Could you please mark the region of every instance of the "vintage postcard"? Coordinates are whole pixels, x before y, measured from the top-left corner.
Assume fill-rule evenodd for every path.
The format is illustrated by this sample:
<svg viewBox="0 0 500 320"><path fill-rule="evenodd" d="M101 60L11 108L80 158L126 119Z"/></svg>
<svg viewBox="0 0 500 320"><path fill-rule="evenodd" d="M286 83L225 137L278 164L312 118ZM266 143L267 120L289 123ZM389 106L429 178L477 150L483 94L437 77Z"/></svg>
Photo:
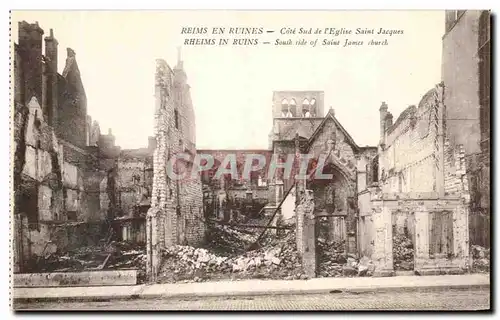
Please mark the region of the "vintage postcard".
<svg viewBox="0 0 500 320"><path fill-rule="evenodd" d="M13 310L205 310L490 310L490 83L491 53L490 10L390 11L304 11L171 10L167 11L11 11L11 264L11 293Z"/></svg>

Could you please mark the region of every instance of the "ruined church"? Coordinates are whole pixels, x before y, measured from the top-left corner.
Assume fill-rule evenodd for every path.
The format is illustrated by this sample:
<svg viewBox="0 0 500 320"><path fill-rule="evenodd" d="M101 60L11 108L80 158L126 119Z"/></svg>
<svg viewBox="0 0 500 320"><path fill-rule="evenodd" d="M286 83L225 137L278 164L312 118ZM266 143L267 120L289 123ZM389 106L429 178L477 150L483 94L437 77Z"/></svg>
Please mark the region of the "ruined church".
<svg viewBox="0 0 500 320"><path fill-rule="evenodd" d="M489 84L489 58L485 55L479 63L458 57L471 55L456 48L457 40L465 34L479 49L489 45L489 13L474 11L459 12L451 11L447 14L447 32L443 40L443 82L430 89L416 105L407 107L395 120L385 102L378 106L380 134L377 146L358 146L331 109L325 110L323 91L277 91L273 93L270 113L273 123L269 136L269 148L260 150L200 150L196 148L196 121L187 75L180 57L173 69L162 59L156 61L155 86L154 136L149 138L147 147L137 149L123 149L115 145L111 130L106 134L101 133L98 123L87 114L86 96L74 50L68 48L64 71L58 74L58 43L52 30L43 40L44 31L35 23L19 22L19 40L14 49L13 171L14 189L14 242L15 272L31 272L41 256L87 244L116 239L139 243L147 248L146 274L154 281L162 262L161 251L175 244L200 245L206 238L206 224L209 219L232 221L227 212L238 211L250 216L261 214L270 218L275 227L282 221L293 221L296 229L296 244L306 272L313 278L317 273L317 237L322 232L327 239L345 242L346 255L368 258L375 264L375 275L390 276L403 264L394 255L395 239L404 235L412 244L415 252L407 269L422 274L459 273L470 268L469 249L472 241L489 247L489 240L481 237L489 222L489 189L482 188L489 184ZM266 173L272 159L282 159L291 154L300 157L309 153L315 159L326 154L324 172L334 176L328 180L317 179L295 180L293 175L268 177ZM215 167L200 173L195 179L175 180L168 176L167 163L176 153L211 154L215 160ZM245 180L225 175L217 179L214 173L227 154L236 154L238 170L242 170L246 154L261 154L267 159L265 167ZM477 113L476 123L466 125L469 135L466 142L452 120L471 110ZM476 80L473 89L453 77L454 59L458 59ZM196 164L189 160L176 161L177 169L191 171ZM467 105L455 96L456 92L471 96Z"/></svg>

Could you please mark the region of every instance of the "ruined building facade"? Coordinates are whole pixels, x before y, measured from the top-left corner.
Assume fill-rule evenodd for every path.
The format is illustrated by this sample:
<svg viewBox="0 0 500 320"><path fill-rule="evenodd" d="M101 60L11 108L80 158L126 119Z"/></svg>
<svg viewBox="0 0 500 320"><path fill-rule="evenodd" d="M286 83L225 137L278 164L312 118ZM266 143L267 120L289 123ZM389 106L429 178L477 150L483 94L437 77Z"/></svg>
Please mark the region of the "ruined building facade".
<svg viewBox="0 0 500 320"><path fill-rule="evenodd" d="M110 130L107 134L102 134L98 123L87 114L87 98L74 51L68 47L65 65L62 73L58 73L58 43L52 30L43 40L44 31L37 23L31 24L22 20L19 24L18 43L13 44L13 75L14 93L12 97L13 145L12 151L14 199L13 215L14 227L13 238L15 272L25 272L36 269L36 260L58 250L63 251L86 245L91 245L111 236L115 239L145 242L144 212L149 208L151 190L154 142L144 149L123 150L115 145L115 139Z"/></svg>
<svg viewBox="0 0 500 320"><path fill-rule="evenodd" d="M395 123L386 103L380 107L380 138L377 157L366 166L374 169L364 190L358 184L358 201L360 214L359 233L361 254L371 257L376 264L379 274L392 274L400 264L395 261L396 251L394 240L401 236L409 238L415 251L410 268L421 274L458 273L470 269L469 252L471 243L489 247L489 214L490 208L489 181L490 106L489 97L490 86L489 11L447 11L446 16L446 32L443 38L442 82L425 94L417 106L411 106L401 113Z"/></svg>

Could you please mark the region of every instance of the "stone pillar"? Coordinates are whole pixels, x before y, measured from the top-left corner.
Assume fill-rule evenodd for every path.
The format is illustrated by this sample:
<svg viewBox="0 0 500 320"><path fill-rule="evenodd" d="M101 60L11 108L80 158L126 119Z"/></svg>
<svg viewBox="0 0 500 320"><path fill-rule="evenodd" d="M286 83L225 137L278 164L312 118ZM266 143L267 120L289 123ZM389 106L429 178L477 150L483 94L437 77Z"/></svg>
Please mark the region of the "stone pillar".
<svg viewBox="0 0 500 320"><path fill-rule="evenodd" d="M277 205L276 200L276 191L275 182L270 182L268 186L268 204L269 206L273 206Z"/></svg>
<svg viewBox="0 0 500 320"><path fill-rule="evenodd" d="M374 275L380 277L393 275L393 265L392 242L392 217L390 208L389 208L381 203L374 209L373 216L373 225L375 230L374 251L372 258L376 267Z"/></svg>
<svg viewBox="0 0 500 320"><path fill-rule="evenodd" d="M415 231L416 235L415 238L416 240L414 245L415 251L414 255L415 259L415 270L418 272L428 263L429 259L429 213L424 206L419 206L415 212Z"/></svg>
<svg viewBox="0 0 500 320"><path fill-rule="evenodd" d="M158 232L158 211L153 208L148 211L147 217L146 228L147 252L146 275L150 282L155 282L157 278L158 270L160 263L160 259L158 247L159 245Z"/></svg>
<svg viewBox="0 0 500 320"><path fill-rule="evenodd" d="M435 143L436 150L435 154L437 158L438 164L436 171L436 188L440 198L445 197L445 161L444 157L445 152L444 147L445 142L444 111L444 84L442 83L436 86L436 104L434 107L437 114L437 122L436 145Z"/></svg>
<svg viewBox="0 0 500 320"><path fill-rule="evenodd" d="M306 181L299 181L297 184L299 203L296 207L297 225L296 223L297 231L297 246L302 262L305 274L311 278L316 276L316 251L315 244L316 240L315 229L314 206L314 200L312 190L306 190L304 187ZM299 185L303 185L300 188Z"/></svg>
<svg viewBox="0 0 500 320"><path fill-rule="evenodd" d="M283 199L284 195L284 182L281 180L277 180L275 184L275 202L277 206Z"/></svg>
<svg viewBox="0 0 500 320"><path fill-rule="evenodd" d="M453 246L453 250L455 258L454 264L461 269L465 270L469 268L469 215L469 209L467 205L460 203L453 211L453 237L454 241Z"/></svg>
<svg viewBox="0 0 500 320"><path fill-rule="evenodd" d="M385 127L386 124L385 119L387 114L388 108L387 104L384 102L383 101L379 109L380 115L380 145L384 145L385 143Z"/></svg>

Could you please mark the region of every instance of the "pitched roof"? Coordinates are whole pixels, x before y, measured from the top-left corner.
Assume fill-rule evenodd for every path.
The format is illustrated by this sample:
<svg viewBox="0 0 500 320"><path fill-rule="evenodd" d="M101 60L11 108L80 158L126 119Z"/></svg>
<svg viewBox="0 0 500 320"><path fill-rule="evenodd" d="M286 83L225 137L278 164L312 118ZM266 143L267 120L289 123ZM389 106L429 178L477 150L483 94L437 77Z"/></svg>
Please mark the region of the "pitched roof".
<svg viewBox="0 0 500 320"><path fill-rule="evenodd" d="M336 118L335 118L333 109L330 109L327 114L323 120L316 129L309 139L308 144L308 149L312 144L312 143L316 138L319 134L326 123L329 119L333 120L337 128L343 133L347 140L350 145L357 151L361 148L357 145L353 139L345 129Z"/></svg>

